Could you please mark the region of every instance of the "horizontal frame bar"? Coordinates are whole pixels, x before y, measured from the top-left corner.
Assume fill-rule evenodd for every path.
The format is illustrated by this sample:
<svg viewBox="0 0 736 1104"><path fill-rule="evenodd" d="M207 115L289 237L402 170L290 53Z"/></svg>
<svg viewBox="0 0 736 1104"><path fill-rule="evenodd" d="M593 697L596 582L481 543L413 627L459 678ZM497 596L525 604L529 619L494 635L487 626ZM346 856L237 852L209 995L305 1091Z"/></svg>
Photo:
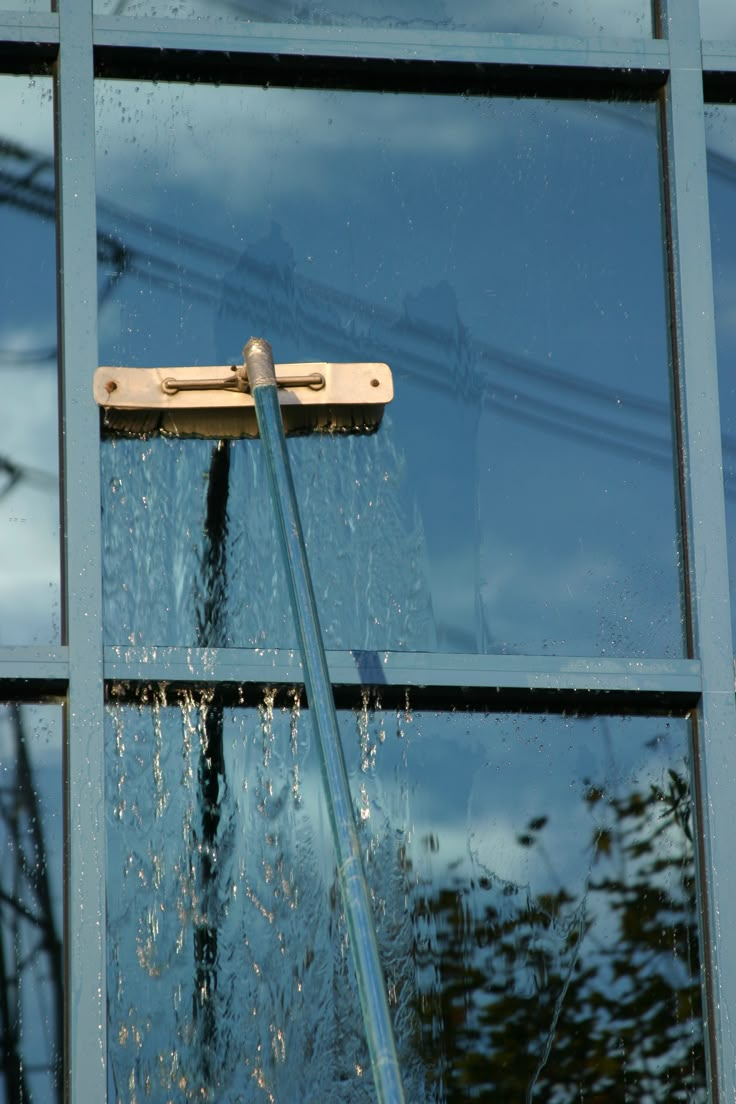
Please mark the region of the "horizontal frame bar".
<svg viewBox="0 0 736 1104"><path fill-rule="evenodd" d="M644 659L431 653L389 651L333 650L328 652L330 670L335 673L333 681L349 684L431 685L528 688L619 690L666 693L699 694L701 687L700 663L696 660ZM104 678L137 681L299 683L302 665L295 650L287 649L165 647L121 645L107 645L104 650ZM66 684L69 672L69 649L63 645L0 646L0 687L10 679Z"/></svg>
<svg viewBox="0 0 736 1104"><path fill-rule="evenodd" d="M700 664L694 660L650 660L571 657L532 657L360 651L328 651L328 666L338 702L353 701L356 687L379 687L386 702L402 700L407 688L421 689L422 703L443 708L463 705L519 709L566 708L595 712L615 705L633 713L691 708L698 702L702 687ZM127 645L104 648L104 676L106 683L119 682L132 687L161 683L180 687L205 685L227 687L297 686L303 683L302 663L294 650L134 647ZM68 691L69 659L67 647L0 647L0 699L25 701L58 700Z"/></svg>
<svg viewBox="0 0 736 1104"><path fill-rule="evenodd" d="M14 700L36 700L39 693L55 695L64 693L67 685L69 674L69 660L68 649L64 646L0 646L0 697L8 697Z"/></svg>
<svg viewBox="0 0 736 1104"><path fill-rule="evenodd" d="M18 13L0 12L0 71L7 73L40 73L49 71L58 54L59 42L59 22L58 15L51 13Z"/></svg>
<svg viewBox="0 0 736 1104"><path fill-rule="evenodd" d="M736 41L732 44L704 42L702 46L703 74L703 90L706 103L736 103Z"/></svg>
<svg viewBox="0 0 736 1104"><path fill-rule="evenodd" d="M58 13L50 12L19 12L7 11L0 12L0 41L33 42L59 45L59 18Z"/></svg>
<svg viewBox="0 0 736 1104"><path fill-rule="evenodd" d="M218 22L203 30L201 21L120 17L94 17L94 35L99 76L159 76L184 80L186 72L195 70L199 79L205 79L209 68L213 79L225 79L250 83L255 68L262 69L268 62L293 71L287 60L299 61L307 50L322 67L336 68L335 62L380 61L490 67L510 79L514 69L533 86L541 73L551 79L558 70L558 79L577 73L577 83L597 77L597 81L612 84L624 77L625 85L661 86L670 68L670 45L665 39L592 37L584 38L518 34L417 31ZM57 13L0 12L0 72L36 72L46 69L58 56L59 18ZM736 99L736 91L729 79L736 71L736 43L708 40L701 42L706 101ZM244 58L249 58L249 76L242 75ZM223 62L222 54L230 54L229 63Z"/></svg>
<svg viewBox="0 0 736 1104"><path fill-rule="evenodd" d="M701 45L702 63L704 70L721 70L731 72L736 71L736 41L728 42L704 40Z"/></svg>
<svg viewBox="0 0 736 1104"><path fill-rule="evenodd" d="M511 33L452 32L428 30L306 25L228 21L207 22L174 18L148 19L119 16L94 18L94 41L96 46L141 47L162 50L232 51L238 53L316 55L326 57L374 58L514 64L532 66L542 62L546 65L650 69L668 68L668 42L660 39L598 36L589 38Z"/></svg>
<svg viewBox="0 0 736 1104"><path fill-rule="evenodd" d="M391 687L401 690L411 687L433 688L451 693L461 691L543 691L661 696L693 703L701 690L700 664L694 660L647 660L625 659L470 655L359 651L327 651L331 681L337 686L352 687L365 685ZM135 683L296 685L303 681L302 665L296 651L285 649L204 649L200 648L107 646L104 651L104 679Z"/></svg>
<svg viewBox="0 0 736 1104"><path fill-rule="evenodd" d="M329 87L438 92L501 92L533 87L537 94L570 86L570 94L610 95L616 90L634 88L643 91L662 86L669 67L668 43L655 39L558 38L527 35L446 33L350 28L320 28L265 24L216 24L203 31L202 24L181 20L143 20L110 17L95 19L95 53L97 76L181 81L204 80L240 84L270 84L276 86Z"/></svg>

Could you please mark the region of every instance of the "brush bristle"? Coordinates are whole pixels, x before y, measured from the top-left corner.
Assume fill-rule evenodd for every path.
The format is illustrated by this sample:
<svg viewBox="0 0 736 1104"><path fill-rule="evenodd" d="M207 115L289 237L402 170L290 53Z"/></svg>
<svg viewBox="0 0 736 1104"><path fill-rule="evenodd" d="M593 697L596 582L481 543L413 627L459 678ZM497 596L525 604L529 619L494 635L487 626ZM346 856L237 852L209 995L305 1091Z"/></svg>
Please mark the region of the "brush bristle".
<svg viewBox="0 0 736 1104"><path fill-rule="evenodd" d="M254 409L196 410L184 409L176 411L146 410L131 410L107 408L103 411L102 430L105 437L148 437L154 435L214 439L255 438L259 436L256 417ZM286 405L281 407L285 434L290 435L307 435L313 433L348 434L370 434L378 430L385 409L381 404L369 405L308 406Z"/></svg>

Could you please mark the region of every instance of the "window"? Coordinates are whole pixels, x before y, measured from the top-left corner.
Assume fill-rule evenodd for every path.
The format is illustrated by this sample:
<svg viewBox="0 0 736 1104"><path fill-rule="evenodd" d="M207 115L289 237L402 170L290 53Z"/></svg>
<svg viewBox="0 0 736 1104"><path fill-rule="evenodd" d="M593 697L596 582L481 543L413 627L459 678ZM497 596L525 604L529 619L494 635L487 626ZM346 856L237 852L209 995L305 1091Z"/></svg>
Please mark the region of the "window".
<svg viewBox="0 0 736 1104"><path fill-rule="evenodd" d="M588 1095L728 1101L735 1058L728 1017L736 992L731 930L736 894L729 858L735 704L722 455L728 460L728 211L735 38L718 4L692 1L549 4L375 4L359 18L350 5L181 4L68 0L58 12L1 5L2 94L13 107L0 138L4 240L0 362L10 415L0 457L0 520L9 557L0 588L3 815L23 876L2 884L2 958L16 1002L3 1013L3 1100L19 1099L12 1070L26 1064L32 1100L300 1099L374 1100L288 598L257 443L112 436L101 423L90 386L96 365L232 364L252 333L270 338L277 360L387 360L397 393L376 435L296 438L290 444L407 1099L456 1101L514 1095L555 1102ZM21 759L29 764L42 814L13 812ZM65 951L63 1073L59 978L49 946ZM39 1030L46 1048L33 1071L25 1054ZM43 916L43 949L26 933Z"/></svg>

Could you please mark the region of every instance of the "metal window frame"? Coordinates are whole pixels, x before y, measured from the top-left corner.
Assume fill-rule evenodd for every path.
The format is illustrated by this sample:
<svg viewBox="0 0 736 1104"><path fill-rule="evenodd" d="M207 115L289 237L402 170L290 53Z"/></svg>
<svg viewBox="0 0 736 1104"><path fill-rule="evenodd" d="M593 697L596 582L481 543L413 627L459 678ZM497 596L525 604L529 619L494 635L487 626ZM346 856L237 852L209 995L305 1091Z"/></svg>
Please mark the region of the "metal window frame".
<svg viewBox="0 0 736 1104"><path fill-rule="evenodd" d="M671 712L692 716L707 1060L710 1103L730 1104L736 1091L736 1033L731 1030L729 1009L736 1009L736 957L730 932L736 931L736 871L731 857L732 783L736 778L736 715L720 436L705 147L704 100L736 99L736 43L700 42L698 0L663 0L658 22L663 37L633 39L353 30L92 16L90 0L60 0L58 13L0 13L0 73L53 73L55 86L62 475L63 642L57 646L0 647L0 698L65 702L65 812L66 1098L74 1104L107 1099L106 1050L105 844L103 733L105 683L218 684L226 693L246 684L291 686L301 681L300 665L291 653L233 649L103 647L98 416L90 391L97 353L94 80L100 76L298 86L504 93L604 98L613 94L661 101L664 202L669 252L674 399L684 540L689 659L662 660L332 652L329 669L339 700L354 698L356 686L379 684L386 702L412 688L417 707L461 701L471 707L600 712Z"/></svg>

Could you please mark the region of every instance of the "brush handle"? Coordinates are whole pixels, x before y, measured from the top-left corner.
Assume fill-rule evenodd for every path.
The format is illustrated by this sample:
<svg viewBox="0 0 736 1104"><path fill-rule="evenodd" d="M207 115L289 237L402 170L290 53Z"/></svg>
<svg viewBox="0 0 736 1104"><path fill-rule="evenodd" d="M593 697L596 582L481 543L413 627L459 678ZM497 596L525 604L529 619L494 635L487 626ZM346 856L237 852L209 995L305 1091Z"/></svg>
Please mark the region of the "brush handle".
<svg viewBox="0 0 736 1104"><path fill-rule="evenodd" d="M244 350L245 368L256 410L260 435L265 449L270 490L279 521L280 541L289 579L290 594L302 658L307 699L320 752L322 775L337 860L338 874L379 1104L403 1104L405 1099L372 914L370 897L361 856L361 851L326 660L281 417L271 348L267 340L251 338Z"/></svg>

